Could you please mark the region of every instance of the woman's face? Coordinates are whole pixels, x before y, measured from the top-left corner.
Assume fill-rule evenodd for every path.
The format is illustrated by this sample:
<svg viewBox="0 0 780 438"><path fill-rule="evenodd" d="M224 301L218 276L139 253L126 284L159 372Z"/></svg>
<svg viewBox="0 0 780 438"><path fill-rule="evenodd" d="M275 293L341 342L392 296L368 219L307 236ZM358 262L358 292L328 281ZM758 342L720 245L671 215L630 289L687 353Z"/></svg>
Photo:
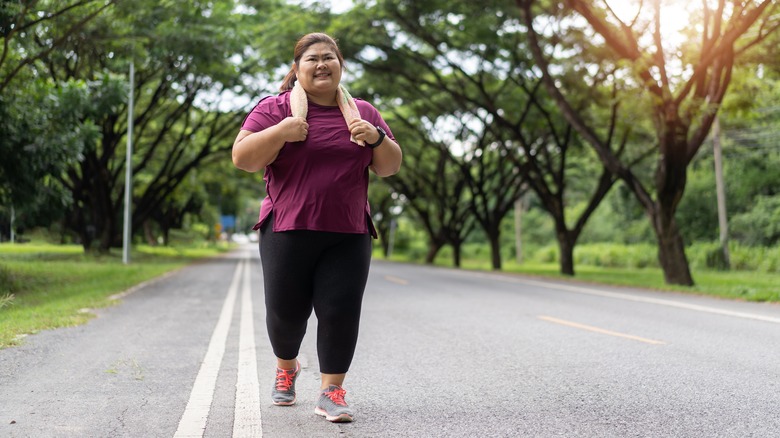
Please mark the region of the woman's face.
<svg viewBox="0 0 780 438"><path fill-rule="evenodd" d="M310 46L303 54L298 62L296 74L298 80L306 92L312 94L323 94L331 92L335 92L339 85L342 72L339 60L335 51L331 46L325 43L317 43Z"/></svg>

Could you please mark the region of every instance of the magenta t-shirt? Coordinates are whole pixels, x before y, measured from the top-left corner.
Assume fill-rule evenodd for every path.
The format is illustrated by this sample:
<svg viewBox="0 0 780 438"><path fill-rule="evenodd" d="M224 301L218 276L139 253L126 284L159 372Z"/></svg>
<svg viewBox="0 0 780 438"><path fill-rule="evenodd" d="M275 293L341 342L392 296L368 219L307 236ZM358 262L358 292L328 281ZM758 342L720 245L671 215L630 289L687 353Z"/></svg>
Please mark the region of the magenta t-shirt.
<svg viewBox="0 0 780 438"><path fill-rule="evenodd" d="M371 221L368 200L368 167L372 161L373 149L362 147L351 141L347 125L339 108L319 105L309 101L307 119L309 126L307 139L301 142L286 142L274 161L265 168L264 177L267 195L262 203L258 222L253 229L259 229L273 211L273 231L306 230L362 234L369 233L376 239L376 232ZM291 116L289 101L290 92L286 92L261 100L245 119L241 129L257 132L277 124L285 118ZM377 110L366 101L355 99L356 104L363 119L382 127L394 141L391 131Z"/></svg>

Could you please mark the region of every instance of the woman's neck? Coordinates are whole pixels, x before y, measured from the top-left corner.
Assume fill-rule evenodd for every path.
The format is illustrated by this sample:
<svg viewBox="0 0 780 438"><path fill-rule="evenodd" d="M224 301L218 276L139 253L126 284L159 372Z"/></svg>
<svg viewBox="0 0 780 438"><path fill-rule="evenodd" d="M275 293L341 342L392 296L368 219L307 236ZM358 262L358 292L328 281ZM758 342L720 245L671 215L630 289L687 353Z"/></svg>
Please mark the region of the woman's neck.
<svg viewBox="0 0 780 438"><path fill-rule="evenodd" d="M327 93L323 95L321 94L314 94L307 92L307 97L309 101L318 105L325 106L339 106L337 101L335 92L331 93Z"/></svg>

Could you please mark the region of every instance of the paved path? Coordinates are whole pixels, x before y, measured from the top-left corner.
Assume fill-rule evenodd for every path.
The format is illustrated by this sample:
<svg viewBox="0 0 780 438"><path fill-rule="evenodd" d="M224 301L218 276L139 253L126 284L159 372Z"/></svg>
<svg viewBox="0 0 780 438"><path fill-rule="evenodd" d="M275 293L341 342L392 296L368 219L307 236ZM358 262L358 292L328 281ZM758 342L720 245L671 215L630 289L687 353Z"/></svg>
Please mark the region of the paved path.
<svg viewBox="0 0 780 438"><path fill-rule="evenodd" d="M27 338L23 346L0 351L0 437L161 437L184 436L229 437L552 437L712 437L780 437L780 306L737 302L682 295L544 281L502 274L465 272L374 261L370 275L357 354L345 387L358 416L353 424L334 425L312 414L318 383L313 317L302 350L303 374L298 381L299 403L292 407L272 407L269 396L274 363L265 332L261 273L256 248L246 248L222 258L190 266L126 295L117 306L97 311L98 317L84 326L43 332Z"/></svg>

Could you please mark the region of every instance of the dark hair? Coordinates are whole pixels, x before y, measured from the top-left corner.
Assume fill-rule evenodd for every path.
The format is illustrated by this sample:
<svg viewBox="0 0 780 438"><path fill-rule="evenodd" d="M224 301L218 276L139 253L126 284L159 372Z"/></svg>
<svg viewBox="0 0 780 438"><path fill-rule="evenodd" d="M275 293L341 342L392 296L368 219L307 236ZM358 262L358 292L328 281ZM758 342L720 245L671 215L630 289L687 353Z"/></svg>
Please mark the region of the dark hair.
<svg viewBox="0 0 780 438"><path fill-rule="evenodd" d="M286 91L292 89L297 79L295 71L295 67L298 63L305 52L313 45L319 43L324 43L330 46L335 52L340 64L343 69L344 63L344 59L335 39L324 33L309 33L300 38L296 44L294 51L294 60L290 70L285 77L279 91Z"/></svg>

